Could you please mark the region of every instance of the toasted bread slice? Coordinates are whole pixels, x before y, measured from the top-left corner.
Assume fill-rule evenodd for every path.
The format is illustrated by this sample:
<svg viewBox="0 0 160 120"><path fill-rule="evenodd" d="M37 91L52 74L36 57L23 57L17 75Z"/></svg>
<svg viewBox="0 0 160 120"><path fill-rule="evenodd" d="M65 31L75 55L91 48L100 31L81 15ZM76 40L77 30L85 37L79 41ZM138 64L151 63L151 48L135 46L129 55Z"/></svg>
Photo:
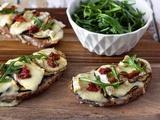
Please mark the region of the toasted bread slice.
<svg viewBox="0 0 160 120"><path fill-rule="evenodd" d="M60 76L65 69L66 69L67 61L64 54L60 51L53 48L47 48L49 49L44 49L37 52L36 52L30 56L22 56L18 58L9 60L4 64L3 63L0 67L0 106L14 106L25 99L40 93L42 92L51 86ZM46 70L49 69L50 71ZM51 65L53 64L54 66Z"/></svg>
<svg viewBox="0 0 160 120"><path fill-rule="evenodd" d="M55 19L51 17L49 12L40 12L36 10L24 10L17 8L20 7L9 3L5 3L1 6L0 7L0 34L5 36L0 40L4 40L10 38L10 39L22 41L22 43L30 44L36 46L40 48L44 48L49 47L53 45L58 43L63 37L64 31L63 33L63 29L65 26L62 22Z"/></svg>
<svg viewBox="0 0 160 120"><path fill-rule="evenodd" d="M122 61L117 65L114 64L110 65L103 65L94 70L90 71L91 72L83 73L79 74L73 78L71 82L69 82L69 88L80 101L82 103L86 103L92 106L107 106L122 105L134 100L138 98L145 93L146 88L151 79L152 73L151 67L149 63L146 60L138 58L135 59L135 55L134 57L125 56L124 60ZM132 61L134 64L134 66L132 66L130 62L128 61ZM135 66L138 66L138 68L133 67Z"/></svg>

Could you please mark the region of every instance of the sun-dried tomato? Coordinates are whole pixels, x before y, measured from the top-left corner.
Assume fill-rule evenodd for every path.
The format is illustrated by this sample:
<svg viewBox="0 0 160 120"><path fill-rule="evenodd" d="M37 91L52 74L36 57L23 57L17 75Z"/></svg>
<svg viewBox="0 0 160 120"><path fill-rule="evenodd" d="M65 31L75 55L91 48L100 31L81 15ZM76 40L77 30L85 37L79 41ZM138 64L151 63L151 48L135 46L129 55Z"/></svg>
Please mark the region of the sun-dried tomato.
<svg viewBox="0 0 160 120"><path fill-rule="evenodd" d="M53 61L55 60L51 57L47 59L47 62L50 67L54 68L58 65Z"/></svg>
<svg viewBox="0 0 160 120"><path fill-rule="evenodd" d="M102 88L98 85L90 82L89 84L88 82L88 85L86 89L86 90L94 92L100 91L99 90Z"/></svg>
<svg viewBox="0 0 160 120"><path fill-rule="evenodd" d="M29 71L26 65L24 65L24 67L20 69L19 73L18 74L18 78L23 79L27 78L31 78L30 69Z"/></svg>
<svg viewBox="0 0 160 120"><path fill-rule="evenodd" d="M107 80L111 83L113 83L119 81L113 77L113 78Z"/></svg>
<svg viewBox="0 0 160 120"><path fill-rule="evenodd" d="M29 33L35 33L39 31L39 28L36 26L33 25L28 27Z"/></svg>
<svg viewBox="0 0 160 120"><path fill-rule="evenodd" d="M108 67L104 68L100 68L99 71L100 74L108 74L106 73L111 72L111 69Z"/></svg>
<svg viewBox="0 0 160 120"><path fill-rule="evenodd" d="M123 76L129 78L127 79L132 79L133 77L138 76L140 72L132 72L128 74L122 74Z"/></svg>
<svg viewBox="0 0 160 120"><path fill-rule="evenodd" d="M52 52L49 54L49 57L53 57L54 60L56 60L60 59L60 55L58 54L56 54Z"/></svg>
<svg viewBox="0 0 160 120"><path fill-rule="evenodd" d="M35 16L40 16L40 12L39 11L35 11L31 13Z"/></svg>
<svg viewBox="0 0 160 120"><path fill-rule="evenodd" d="M13 5L11 6L10 7L10 8L15 10L16 8L17 10L17 7Z"/></svg>
<svg viewBox="0 0 160 120"><path fill-rule="evenodd" d="M17 14L14 18L15 21L20 22L26 22L26 19L21 15Z"/></svg>

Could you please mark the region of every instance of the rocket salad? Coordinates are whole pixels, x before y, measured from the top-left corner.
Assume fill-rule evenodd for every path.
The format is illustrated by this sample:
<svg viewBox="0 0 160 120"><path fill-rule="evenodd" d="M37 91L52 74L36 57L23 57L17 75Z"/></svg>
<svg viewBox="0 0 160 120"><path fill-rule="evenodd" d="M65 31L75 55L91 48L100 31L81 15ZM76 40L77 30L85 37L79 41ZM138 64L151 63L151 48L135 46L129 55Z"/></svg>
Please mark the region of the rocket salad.
<svg viewBox="0 0 160 120"><path fill-rule="evenodd" d="M88 3L80 1L80 8L75 11L74 12L72 15L73 20L80 26L90 31L105 34L121 34L131 32L136 30L140 28L145 25L145 22L142 17L143 17L145 13L142 12L137 9L135 9L131 6L136 3L135 2L134 0L124 0L120 1L110 0L100 0L96 2L89 1Z"/></svg>

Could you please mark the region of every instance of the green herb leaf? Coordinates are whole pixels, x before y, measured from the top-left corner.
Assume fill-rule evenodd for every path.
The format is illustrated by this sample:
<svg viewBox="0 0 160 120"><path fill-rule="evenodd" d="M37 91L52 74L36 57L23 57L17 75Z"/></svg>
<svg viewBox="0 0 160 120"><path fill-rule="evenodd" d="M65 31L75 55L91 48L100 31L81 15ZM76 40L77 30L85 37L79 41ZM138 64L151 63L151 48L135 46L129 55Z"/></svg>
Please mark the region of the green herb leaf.
<svg viewBox="0 0 160 120"><path fill-rule="evenodd" d="M45 24L42 20L35 16L32 17L32 18L34 21L34 23L37 27L43 29L41 30L46 30L51 28L54 22L53 20L50 20L46 23Z"/></svg>
<svg viewBox="0 0 160 120"><path fill-rule="evenodd" d="M145 13L140 12L138 9L134 9L131 5L135 4L135 0L125 0L121 1L107 0L100 0L96 2L90 2L92 1L86 2L80 2L80 8L74 11L72 15L73 20L80 26L90 31L105 34L118 34L135 31L136 30L145 25L145 22L142 17Z"/></svg>
<svg viewBox="0 0 160 120"><path fill-rule="evenodd" d="M0 77L0 83L10 82L11 80L12 79L6 76L8 76L12 74L18 73L19 72L19 68L23 67L21 66L23 65L16 66L13 64L17 61L14 61L9 64L5 64L7 65L4 64L1 64L0 69L2 73L2 75Z"/></svg>
<svg viewBox="0 0 160 120"><path fill-rule="evenodd" d="M126 64L126 68L127 67L131 66L135 68L137 72L138 71L139 72L146 71L146 65L142 67L141 62L139 59L136 61L136 55L134 55L127 60L129 61L121 61Z"/></svg>
<svg viewBox="0 0 160 120"><path fill-rule="evenodd" d="M22 62L23 61L30 64L31 63L31 59L41 59L42 57L46 59L47 58L49 58L49 56L44 53L39 53L35 55L26 56L22 56L17 60Z"/></svg>
<svg viewBox="0 0 160 120"><path fill-rule="evenodd" d="M6 9L0 10L0 13L5 14L9 14L13 13L14 14L23 14L25 12L19 12L17 11L13 8L9 9Z"/></svg>
<svg viewBox="0 0 160 120"><path fill-rule="evenodd" d="M110 67L115 78L119 81L120 81L120 79L119 75L116 70L116 67L114 66L110 66Z"/></svg>
<svg viewBox="0 0 160 120"><path fill-rule="evenodd" d="M108 86L112 86L117 88L119 86L120 82L118 81L119 82L109 83L105 83L101 82L100 77L101 76L97 76L96 79L97 80L91 80L85 77L81 77L78 79L85 81L93 83L99 85L102 89L105 95L107 93L106 90L107 85Z"/></svg>

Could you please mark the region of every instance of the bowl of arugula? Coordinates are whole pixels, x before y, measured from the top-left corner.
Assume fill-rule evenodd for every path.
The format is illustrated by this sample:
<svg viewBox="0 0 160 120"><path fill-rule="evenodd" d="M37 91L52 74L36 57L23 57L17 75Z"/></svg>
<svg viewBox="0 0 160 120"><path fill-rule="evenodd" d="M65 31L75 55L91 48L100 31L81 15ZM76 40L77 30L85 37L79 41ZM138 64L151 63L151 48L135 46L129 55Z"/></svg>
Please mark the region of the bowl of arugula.
<svg viewBox="0 0 160 120"><path fill-rule="evenodd" d="M138 42L143 35L146 31L151 23L152 19L152 11L148 5L144 0L90 0L72 0L69 5L66 11L68 19L74 31L77 36L83 47L88 49L91 52L95 53L99 55L108 55L106 56L120 55L131 50Z"/></svg>

